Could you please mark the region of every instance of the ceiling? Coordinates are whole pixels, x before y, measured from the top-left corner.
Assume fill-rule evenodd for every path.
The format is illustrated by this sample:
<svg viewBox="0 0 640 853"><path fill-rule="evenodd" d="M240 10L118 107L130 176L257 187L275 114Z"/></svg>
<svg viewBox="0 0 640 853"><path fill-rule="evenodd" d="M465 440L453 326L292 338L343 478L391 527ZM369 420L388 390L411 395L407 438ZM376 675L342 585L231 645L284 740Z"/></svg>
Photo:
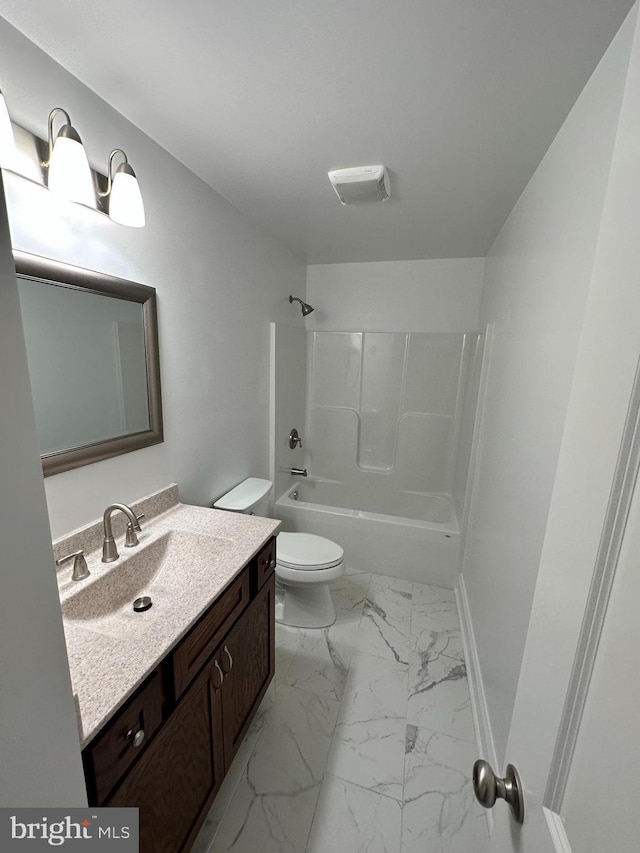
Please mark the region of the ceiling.
<svg viewBox="0 0 640 853"><path fill-rule="evenodd" d="M233 204L308 263L319 263L483 256L631 6L630 0L181 0L0 0L0 14ZM386 203L341 207L327 179L328 169L384 163L391 174L392 196ZM144 187L144 162L135 166Z"/></svg>

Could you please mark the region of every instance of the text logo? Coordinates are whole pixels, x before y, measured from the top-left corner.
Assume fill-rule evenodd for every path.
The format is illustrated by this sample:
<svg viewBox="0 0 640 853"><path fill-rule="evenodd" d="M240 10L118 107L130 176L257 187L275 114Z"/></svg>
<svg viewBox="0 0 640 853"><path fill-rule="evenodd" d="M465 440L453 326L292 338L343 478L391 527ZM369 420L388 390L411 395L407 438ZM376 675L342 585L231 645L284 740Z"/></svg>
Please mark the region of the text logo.
<svg viewBox="0 0 640 853"><path fill-rule="evenodd" d="M0 850L33 852L58 848L66 850L101 851L118 851L122 853L138 853L138 809L133 808L47 809L23 808L16 809L2 808L0 812Z"/></svg>

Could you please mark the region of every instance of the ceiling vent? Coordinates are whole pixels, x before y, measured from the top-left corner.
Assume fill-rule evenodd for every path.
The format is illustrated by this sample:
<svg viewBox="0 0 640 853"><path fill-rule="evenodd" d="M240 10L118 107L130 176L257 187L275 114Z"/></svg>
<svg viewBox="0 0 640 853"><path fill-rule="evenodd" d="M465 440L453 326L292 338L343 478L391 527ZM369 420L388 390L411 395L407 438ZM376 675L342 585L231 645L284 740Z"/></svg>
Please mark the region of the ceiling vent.
<svg viewBox="0 0 640 853"><path fill-rule="evenodd" d="M382 164L373 166L365 166L329 171L328 176L335 191L340 201L343 205L360 203L372 201L386 201L390 196L390 190L389 177L386 169Z"/></svg>

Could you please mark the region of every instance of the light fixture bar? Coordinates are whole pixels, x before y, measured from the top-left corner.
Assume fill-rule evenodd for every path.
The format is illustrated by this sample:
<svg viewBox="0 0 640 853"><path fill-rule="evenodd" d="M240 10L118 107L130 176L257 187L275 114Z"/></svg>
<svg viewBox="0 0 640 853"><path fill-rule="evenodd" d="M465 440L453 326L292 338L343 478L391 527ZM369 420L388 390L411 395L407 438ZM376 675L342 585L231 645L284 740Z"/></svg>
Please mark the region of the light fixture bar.
<svg viewBox="0 0 640 853"><path fill-rule="evenodd" d="M109 156L106 176L91 168L81 137L71 122L70 114L63 107L54 107L49 113L46 141L11 121L3 94L0 89L0 168L46 188L54 195L105 214L113 221L129 227L143 227L145 223L144 203L136 175L124 150L115 148ZM63 118L63 124L54 136L54 125L57 118ZM122 156L121 164L113 171L114 157Z"/></svg>
<svg viewBox="0 0 640 853"><path fill-rule="evenodd" d="M5 168L7 172L12 173L47 189L47 164L49 157L49 142L12 121L11 125L16 147L16 154L13 164ZM108 206L108 199L104 196L108 186L108 177L100 171L93 169L90 164L90 170L96 198L96 207L88 209L94 210L103 215L109 217Z"/></svg>

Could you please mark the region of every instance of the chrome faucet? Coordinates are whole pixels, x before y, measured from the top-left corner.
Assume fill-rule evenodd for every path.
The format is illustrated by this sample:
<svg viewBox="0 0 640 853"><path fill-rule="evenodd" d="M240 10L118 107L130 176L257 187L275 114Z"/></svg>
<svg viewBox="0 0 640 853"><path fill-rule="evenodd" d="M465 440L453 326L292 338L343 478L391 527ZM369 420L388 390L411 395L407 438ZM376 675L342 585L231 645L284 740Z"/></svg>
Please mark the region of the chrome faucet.
<svg viewBox="0 0 640 853"><path fill-rule="evenodd" d="M306 477L308 476L307 469L305 468L303 469L295 467L292 467L290 470L291 475L294 476L299 476Z"/></svg>
<svg viewBox="0 0 640 853"><path fill-rule="evenodd" d="M102 555L102 562L110 562L116 560L119 556L113 535L111 523L111 516L114 511L118 510L123 512L129 519L127 530L125 545L127 547L132 547L138 544L138 539L136 535L136 531L140 531L139 519L131 509L126 505L118 503L114 503L107 507L103 516L104 537Z"/></svg>

